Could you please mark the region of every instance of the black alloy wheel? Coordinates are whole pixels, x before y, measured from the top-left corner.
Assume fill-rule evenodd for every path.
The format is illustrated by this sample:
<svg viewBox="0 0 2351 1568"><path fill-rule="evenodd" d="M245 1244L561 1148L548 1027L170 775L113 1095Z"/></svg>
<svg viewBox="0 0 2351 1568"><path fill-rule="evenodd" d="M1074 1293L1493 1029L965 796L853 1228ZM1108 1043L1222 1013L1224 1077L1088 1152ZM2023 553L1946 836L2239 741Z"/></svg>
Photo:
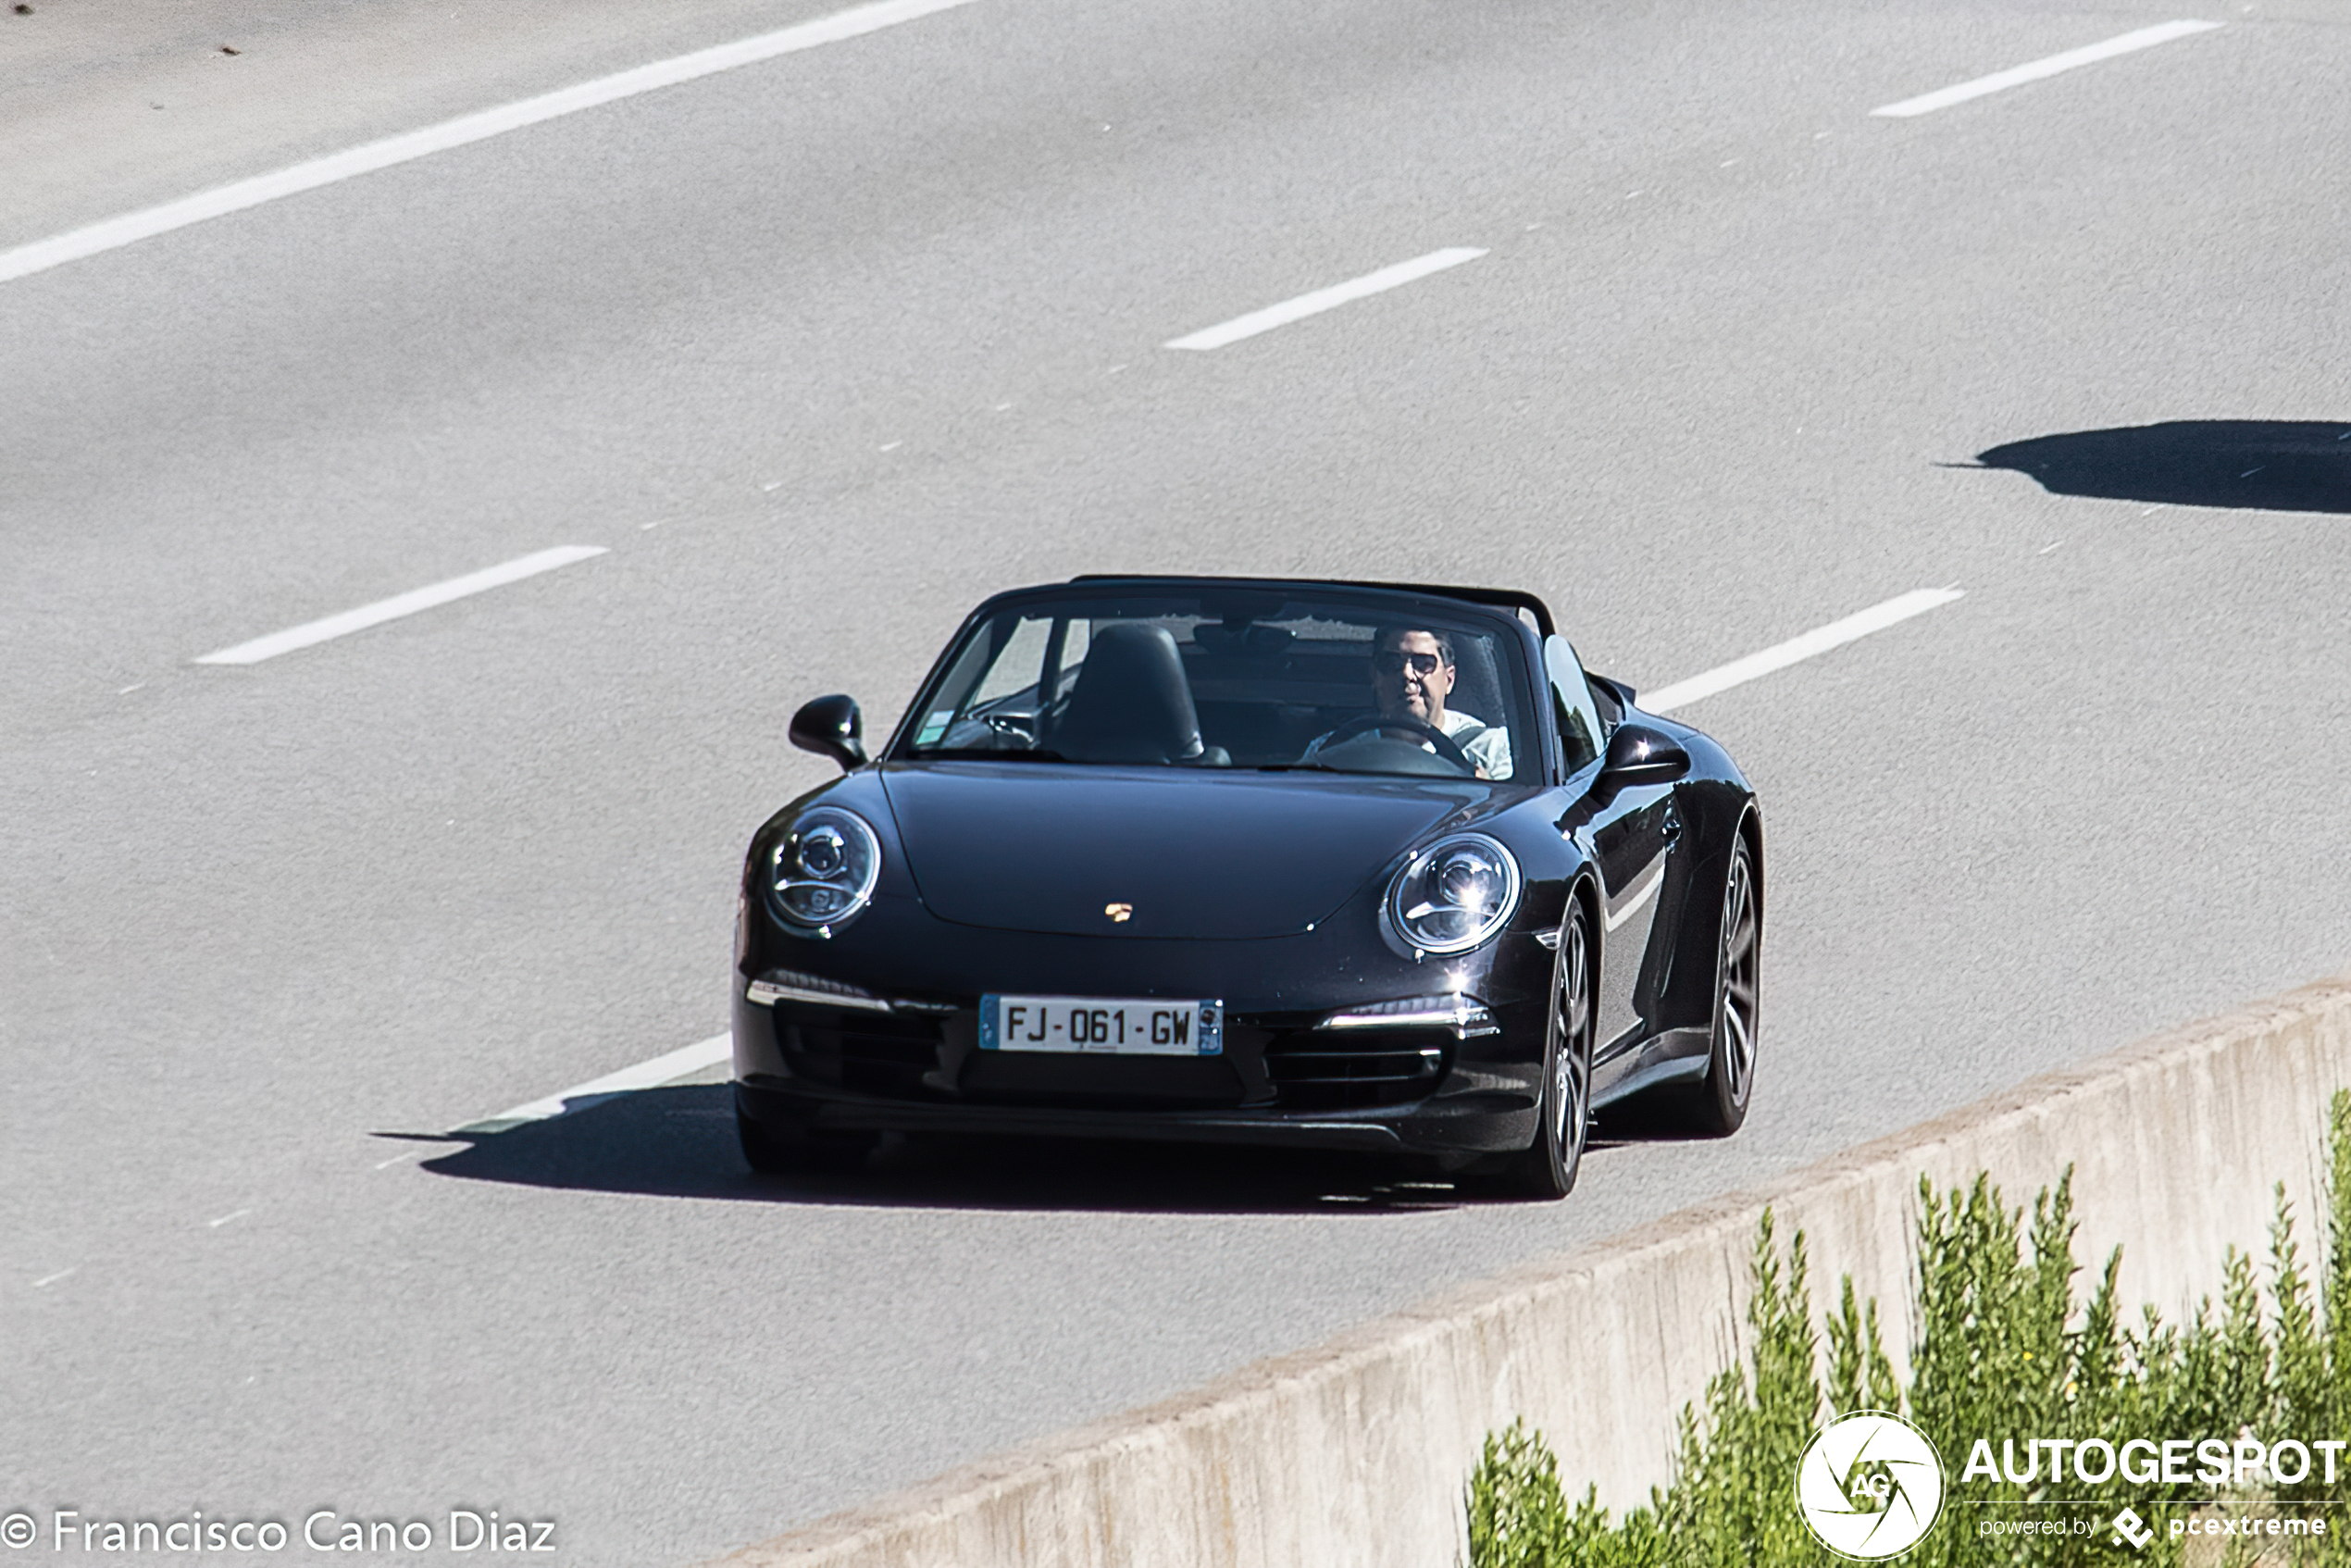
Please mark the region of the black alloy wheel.
<svg viewBox="0 0 2351 1568"><path fill-rule="evenodd" d="M1760 912L1756 897L1752 852L1744 835L1736 840L1725 882L1718 952L1714 1010L1706 1076L1697 1089L1690 1121L1698 1130L1716 1135L1736 1132L1748 1112L1760 1028Z"/></svg>
<svg viewBox="0 0 2351 1568"><path fill-rule="evenodd" d="M1538 1128L1532 1145L1514 1159L1508 1172L1509 1187L1523 1195L1541 1199L1561 1199L1574 1189L1588 1133L1594 1019L1589 919L1581 900L1571 898L1569 918L1561 925L1544 1059L1544 1082L1537 1107Z"/></svg>
<svg viewBox="0 0 2351 1568"><path fill-rule="evenodd" d="M879 1141L877 1135L867 1133L785 1130L753 1120L738 1106L735 1114L742 1154L753 1172L767 1175L802 1174L845 1171L858 1166Z"/></svg>

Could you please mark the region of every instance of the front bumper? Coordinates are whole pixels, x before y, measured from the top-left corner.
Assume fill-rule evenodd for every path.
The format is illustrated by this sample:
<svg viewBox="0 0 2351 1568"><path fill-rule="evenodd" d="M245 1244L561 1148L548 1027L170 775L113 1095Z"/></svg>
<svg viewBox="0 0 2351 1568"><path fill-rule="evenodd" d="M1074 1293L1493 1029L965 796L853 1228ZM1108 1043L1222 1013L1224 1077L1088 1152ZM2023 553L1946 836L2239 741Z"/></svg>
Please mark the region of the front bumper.
<svg viewBox="0 0 2351 1568"><path fill-rule="evenodd" d="M1533 1140L1555 957L1537 934L1556 925L1557 910L1522 909L1519 925L1474 953L1421 964L1393 952L1378 940L1374 902L1354 902L1317 927L1290 937L1245 941L1051 935L966 927L939 920L916 899L884 895L829 942L780 934L753 902L746 951L732 981L735 1075L744 1114L780 1126L846 1130L954 1131L1246 1142L1459 1154L1518 1151ZM1225 1007L1223 1053L1188 1058L980 1051L977 1022L980 993L1218 998ZM1443 1025L1316 1031L1312 1025L1334 1011L1456 989L1483 1000L1497 1029L1465 1038ZM888 1000L889 1005L837 1005L802 994L750 1002L748 981L781 971L811 975Z"/></svg>
<svg viewBox="0 0 2351 1568"><path fill-rule="evenodd" d="M946 1013L881 1014L798 1002L753 1003L738 993L733 1013L738 1105L752 1119L790 1127L840 1130L946 1131L1250 1143L1443 1154L1500 1152L1525 1147L1535 1134L1536 1064L1487 1056L1503 1049L1499 1036L1457 1039L1444 1029L1362 1030L1340 1036L1310 1030L1298 1018L1228 1013L1222 1055L1187 1058L1025 1053L978 1051L976 1006Z"/></svg>

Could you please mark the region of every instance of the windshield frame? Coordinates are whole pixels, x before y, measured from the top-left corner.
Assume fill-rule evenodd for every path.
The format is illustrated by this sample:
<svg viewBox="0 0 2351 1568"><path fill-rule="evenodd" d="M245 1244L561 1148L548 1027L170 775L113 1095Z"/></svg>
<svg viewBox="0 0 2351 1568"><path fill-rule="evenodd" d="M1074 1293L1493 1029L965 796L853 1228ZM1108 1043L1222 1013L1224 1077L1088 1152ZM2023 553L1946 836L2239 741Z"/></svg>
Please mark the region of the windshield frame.
<svg viewBox="0 0 2351 1568"><path fill-rule="evenodd" d="M1478 629L1492 635L1500 700L1516 714L1476 716L1490 724L1524 721L1524 739L1512 738L1513 773L1510 779L1469 781L1504 786L1549 781L1557 770L1557 750L1548 715L1548 691L1537 693L1536 672L1543 668L1538 631L1528 614L1449 595L1385 585L1260 579L1085 577L1064 582L1014 589L991 596L969 613L945 644L875 760L895 765L998 760L1051 765L1056 759L1030 752L917 751L917 736L962 664L977 647L989 624L1004 616L1051 618L1055 607L1204 597L1261 595L1290 604L1324 604L1359 619L1368 610L1387 624L1421 618ZM1186 768L1206 775L1263 777L1256 765ZM1412 775L1333 770L1330 776L1361 778ZM1317 777L1323 770L1292 763L1276 765L1304 777ZM1065 765L1089 769L1129 765L1075 761Z"/></svg>

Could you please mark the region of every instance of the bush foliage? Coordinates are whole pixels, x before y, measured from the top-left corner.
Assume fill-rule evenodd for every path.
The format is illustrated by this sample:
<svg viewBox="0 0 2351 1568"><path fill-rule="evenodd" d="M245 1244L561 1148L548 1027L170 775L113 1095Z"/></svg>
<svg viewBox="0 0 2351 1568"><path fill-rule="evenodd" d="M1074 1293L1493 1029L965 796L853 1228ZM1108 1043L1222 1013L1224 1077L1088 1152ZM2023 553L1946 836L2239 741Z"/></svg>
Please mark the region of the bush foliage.
<svg viewBox="0 0 2351 1568"><path fill-rule="evenodd" d="M1905 1386L1884 1350L1876 1302L1858 1306L1850 1278L1815 1332L1802 1233L1781 1253L1768 1211L1754 1246L1750 1361L1712 1379L1700 1411L1683 1410L1674 1477L1644 1506L1611 1519L1590 1487L1572 1504L1552 1451L1521 1423L1488 1437L1466 1494L1471 1568L1770 1568L1835 1562L1811 1537L1794 1505L1794 1475L1810 1436L1830 1415L1858 1409L1896 1411L1915 1422L1942 1446L1951 1495L1966 1496L1900 1562L1928 1568L1987 1565L2351 1565L2351 1509L2326 1508L2327 1537L2207 1540L2159 1533L2142 1551L2109 1535L1983 1537L1973 1516L2029 1516L2012 1504L2059 1498L2096 1501L2108 1518L2128 1504L2153 1521L2214 1503L2239 1509L2341 1502L2351 1480L2327 1485L2315 1463L2309 1480L2246 1495L2199 1485L2051 1482L1960 1482L1972 1439L2026 1436L2121 1437L2351 1436L2351 1094L2337 1093L2330 1108L2325 1238L2315 1280L2306 1267L2282 1185L2265 1266L2232 1248L2224 1260L2218 1307L2208 1298L2188 1324L2165 1324L2151 1307L2129 1323L2116 1301L2119 1251L2108 1258L2085 1300L2077 1300L2070 1174L2024 1209L2009 1209L1987 1177L1941 1195L1922 1180L1915 1285L1921 1331Z"/></svg>

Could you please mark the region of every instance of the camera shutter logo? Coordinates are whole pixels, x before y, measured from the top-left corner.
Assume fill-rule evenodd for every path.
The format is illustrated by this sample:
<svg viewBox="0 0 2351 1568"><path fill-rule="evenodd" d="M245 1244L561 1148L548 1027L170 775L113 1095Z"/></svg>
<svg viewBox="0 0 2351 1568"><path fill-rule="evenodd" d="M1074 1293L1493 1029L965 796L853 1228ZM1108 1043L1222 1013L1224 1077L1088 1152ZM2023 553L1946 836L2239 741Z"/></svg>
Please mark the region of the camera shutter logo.
<svg viewBox="0 0 2351 1568"><path fill-rule="evenodd" d="M1925 1536L1940 1514L1947 1479L1938 1452L1921 1430L1896 1414L1864 1410L1828 1422L1815 1433L1800 1459L1796 1478L1797 1502L1809 1528L1822 1546L1844 1557L1864 1561L1885 1560L1907 1551Z"/></svg>

